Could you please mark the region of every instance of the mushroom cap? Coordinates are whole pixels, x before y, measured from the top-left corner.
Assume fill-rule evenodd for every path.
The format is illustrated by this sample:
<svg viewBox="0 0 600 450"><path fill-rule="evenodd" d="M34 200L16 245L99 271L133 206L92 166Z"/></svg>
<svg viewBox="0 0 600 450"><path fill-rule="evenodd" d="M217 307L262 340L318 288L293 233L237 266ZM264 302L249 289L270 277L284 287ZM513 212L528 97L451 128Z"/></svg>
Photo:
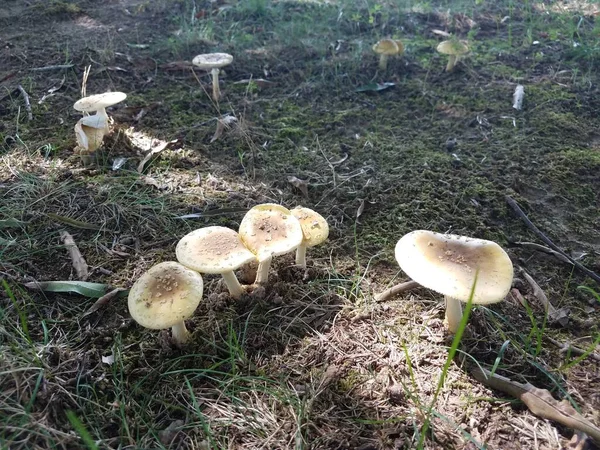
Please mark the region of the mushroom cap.
<svg viewBox="0 0 600 450"><path fill-rule="evenodd" d="M128 96L122 92L105 92L107 93L98 94L85 97L77 101L73 106L75 110L83 112L92 112L111 106L124 100Z"/></svg>
<svg viewBox="0 0 600 450"><path fill-rule="evenodd" d="M236 231L222 226L211 226L191 231L179 241L176 247L177 260L185 266L202 273L218 274L232 271L249 262L256 259L255 255L247 249Z"/></svg>
<svg viewBox="0 0 600 450"><path fill-rule="evenodd" d="M87 116L81 117L78 122L83 126L85 126L97 129L104 129L108 127L108 122L104 116L96 114Z"/></svg>
<svg viewBox="0 0 600 450"><path fill-rule="evenodd" d="M407 234L398 241L395 250L395 256L402 270L415 281L423 286L442 294L465 302L469 300L476 273L479 271L472 302L476 304L488 304L502 301L511 288L513 276L513 265L508 255L499 245L491 241L454 235L442 234L424 230L418 230Z"/></svg>
<svg viewBox="0 0 600 450"><path fill-rule="evenodd" d="M272 256L278 256L295 250L303 241L303 233L300 223L287 208L280 205L267 203L254 206L246 214L240 223L239 234L246 247L262 261Z"/></svg>
<svg viewBox="0 0 600 450"><path fill-rule="evenodd" d="M144 327L151 329L161 329L168 328L190 317L194 312L201 300L203 292L203 280L200 274L174 261L166 261L152 267L135 282L128 295L128 305L129 311L134 320Z"/></svg>
<svg viewBox="0 0 600 450"><path fill-rule="evenodd" d="M465 41L453 40L446 40L437 45L437 51L440 53L450 55L461 55L466 54L469 50L469 48Z"/></svg>
<svg viewBox="0 0 600 450"><path fill-rule="evenodd" d="M304 207L298 206L291 210L292 215L298 219L302 228L303 236L303 243L308 247L312 247L321 243L327 239L329 234L329 229L328 224L325 218L314 210Z"/></svg>
<svg viewBox="0 0 600 450"><path fill-rule="evenodd" d="M404 47L401 41L397 40L387 39L382 39L372 46L373 50L376 54L395 55L402 53L404 51Z"/></svg>
<svg viewBox="0 0 600 450"><path fill-rule="evenodd" d="M202 69L207 69L220 68L230 64L233 60L233 56L229 54L225 53L210 53L208 54L201 54L194 57L192 61L192 64Z"/></svg>

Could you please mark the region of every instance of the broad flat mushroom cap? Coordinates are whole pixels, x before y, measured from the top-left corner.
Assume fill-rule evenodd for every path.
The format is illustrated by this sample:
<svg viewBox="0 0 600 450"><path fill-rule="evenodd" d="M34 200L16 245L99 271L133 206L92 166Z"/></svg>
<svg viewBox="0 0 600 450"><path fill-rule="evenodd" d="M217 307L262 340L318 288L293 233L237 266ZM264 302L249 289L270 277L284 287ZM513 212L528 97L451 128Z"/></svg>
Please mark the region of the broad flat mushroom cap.
<svg viewBox="0 0 600 450"><path fill-rule="evenodd" d="M450 55L454 55L456 56L466 54L469 50L468 46L464 42L456 40L446 40L437 45L437 51L440 53Z"/></svg>
<svg viewBox="0 0 600 450"><path fill-rule="evenodd" d="M293 251L302 243L303 237L302 228L299 221L294 217L288 209L280 205L267 203L254 206L245 215L240 225L239 233L246 247L261 261L272 256L278 256Z"/></svg>
<svg viewBox="0 0 600 450"><path fill-rule="evenodd" d="M372 48L375 53L380 54L391 55L395 55L403 52L404 48L402 44L399 40L383 39L374 44Z"/></svg>
<svg viewBox="0 0 600 450"><path fill-rule="evenodd" d="M199 304L203 294L203 281L200 274L174 261L166 261L152 267L135 282L129 293L128 300L129 311L134 320L144 327L151 329L162 329L171 327L192 316Z"/></svg>
<svg viewBox="0 0 600 450"><path fill-rule="evenodd" d="M468 302L477 270L479 271L473 298L473 304L488 304L502 301L511 287L513 278L513 265L505 251L496 242L462 236L442 234L424 230L418 230L407 234L398 241L395 250L395 256L402 270L417 283L441 294L466 302Z"/></svg>
<svg viewBox="0 0 600 450"><path fill-rule="evenodd" d="M179 241L176 247L177 260L185 266L202 273L219 274L228 271L232 271L249 262L256 259L255 255L247 249L236 231L222 226L210 226L190 232Z"/></svg>
<svg viewBox="0 0 600 450"><path fill-rule="evenodd" d="M302 228L304 238L303 243L308 247L313 247L323 242L328 238L329 232L328 224L324 217L311 209L299 206L298 206L291 210L292 215L298 219Z"/></svg>
<svg viewBox="0 0 600 450"><path fill-rule="evenodd" d="M209 54L201 54L194 57L192 61L192 64L202 69L207 69L220 68L230 64L233 60L233 56L229 54L225 53L211 53Z"/></svg>
<svg viewBox="0 0 600 450"><path fill-rule="evenodd" d="M75 110L83 112L92 112L109 107L124 100L128 96L124 93L120 92L108 92L106 93L98 94L85 97L77 101L73 106Z"/></svg>

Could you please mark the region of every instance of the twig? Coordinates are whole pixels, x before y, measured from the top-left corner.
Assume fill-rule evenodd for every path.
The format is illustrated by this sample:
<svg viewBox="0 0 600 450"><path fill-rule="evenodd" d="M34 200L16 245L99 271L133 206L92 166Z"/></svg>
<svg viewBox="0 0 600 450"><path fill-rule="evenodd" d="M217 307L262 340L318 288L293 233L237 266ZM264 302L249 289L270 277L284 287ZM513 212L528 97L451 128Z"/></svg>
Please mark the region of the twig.
<svg viewBox="0 0 600 450"><path fill-rule="evenodd" d="M521 271L524 277L533 290L533 295L542 303L551 323L557 323L563 327L567 325L568 323L570 311L568 308L564 308L556 309L551 303L545 293L533 278L521 268Z"/></svg>
<svg viewBox="0 0 600 450"><path fill-rule="evenodd" d="M53 65L40 67L32 68L31 67L30 71L38 72L55 70L68 69L74 67L74 65L72 64L66 64L62 65Z"/></svg>
<svg viewBox="0 0 600 450"><path fill-rule="evenodd" d="M17 87L24 99L25 105L28 115L28 119L29 121L33 120L32 110L28 93L25 91L23 87L19 84Z"/></svg>
<svg viewBox="0 0 600 450"><path fill-rule="evenodd" d="M505 196L506 200L509 205L533 232L545 243L552 249L559 253L569 260L574 266L599 283L600 283L600 275L588 269L579 262L574 260L570 257L550 240L547 236L534 225L520 207L516 201L509 196Z"/></svg>
<svg viewBox="0 0 600 450"><path fill-rule="evenodd" d="M84 258L74 240L71 234L64 230L60 230L60 235L72 261L72 264L76 272L78 279L85 281L88 277L88 266Z"/></svg>
<svg viewBox="0 0 600 450"><path fill-rule="evenodd" d="M581 356L587 353L589 351L579 347L575 347L569 343L562 343L548 336L545 336L548 341L560 348L560 353L565 353L569 352L573 354ZM590 352L587 356L596 361L600 361L600 354L594 352Z"/></svg>
<svg viewBox="0 0 600 450"><path fill-rule="evenodd" d="M531 412L537 416L555 421L570 428L584 432L597 442L600 443L600 429L587 419L580 414L565 400L560 402L554 399L548 390L538 388L528 383L524 384L516 382L510 379L493 373L480 367L474 367L471 371L474 378L483 384L488 387L508 394L519 399L528 407Z"/></svg>
<svg viewBox="0 0 600 450"><path fill-rule="evenodd" d="M574 263L568 258L562 254L545 246L536 243L528 242L513 242L513 244L526 248L543 252L554 256L561 261L571 265Z"/></svg>
<svg viewBox="0 0 600 450"><path fill-rule="evenodd" d="M334 190L337 186L337 178L335 168L326 156L323 151L320 145L320 143L317 136L317 147L331 169L332 173L333 183Z"/></svg>
<svg viewBox="0 0 600 450"><path fill-rule="evenodd" d="M386 301L388 298L403 292L414 289L420 286L416 281L410 281L401 283L394 286L386 290L379 294L375 295L374 300L378 302Z"/></svg>

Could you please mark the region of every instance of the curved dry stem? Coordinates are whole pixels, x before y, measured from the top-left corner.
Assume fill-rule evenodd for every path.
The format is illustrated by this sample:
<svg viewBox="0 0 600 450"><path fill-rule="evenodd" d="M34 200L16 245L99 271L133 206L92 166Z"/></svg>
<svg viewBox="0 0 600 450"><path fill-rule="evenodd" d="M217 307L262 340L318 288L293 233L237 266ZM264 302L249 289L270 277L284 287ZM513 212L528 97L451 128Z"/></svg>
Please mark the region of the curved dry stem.
<svg viewBox="0 0 600 450"><path fill-rule="evenodd" d="M236 277L233 271L229 271L221 274L228 289L232 298L239 299L244 292L244 290L239 282Z"/></svg>
<svg viewBox="0 0 600 450"><path fill-rule="evenodd" d="M453 298L454 297L445 296L445 304L446 308L445 317L447 326L450 333L456 333L463 316L462 306L460 300Z"/></svg>
<svg viewBox="0 0 600 450"><path fill-rule="evenodd" d="M380 302L385 301L389 298L400 293L416 288L420 286L416 281L411 280L411 281L401 283L394 286L386 290L379 294L375 295L374 299L376 302Z"/></svg>

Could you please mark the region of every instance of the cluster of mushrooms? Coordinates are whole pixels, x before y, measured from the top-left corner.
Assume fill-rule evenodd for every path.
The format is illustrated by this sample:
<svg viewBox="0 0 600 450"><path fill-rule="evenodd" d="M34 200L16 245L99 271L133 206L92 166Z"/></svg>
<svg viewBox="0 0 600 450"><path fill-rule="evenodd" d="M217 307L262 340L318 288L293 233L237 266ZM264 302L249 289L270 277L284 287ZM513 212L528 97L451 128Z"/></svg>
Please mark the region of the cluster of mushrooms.
<svg viewBox="0 0 600 450"><path fill-rule="evenodd" d="M448 55L449 59L446 67L446 71L449 72L453 70L459 59L469 51L469 47L465 41L454 39L450 39L440 43L437 47L437 51L442 54ZM374 52L379 55L379 68L384 71L387 67L387 63L390 56L394 56L401 55L404 51L404 47L401 41L390 39L382 39L372 46Z"/></svg>
<svg viewBox="0 0 600 450"><path fill-rule="evenodd" d="M172 328L173 341L180 346L189 339L184 320L192 316L203 296L203 280L201 274L221 274L232 298L239 299L245 291L235 276L235 270L253 261L258 263L255 285L267 284L271 262L273 257L296 251L296 266L306 267L306 250L325 241L330 233L327 221L318 213L308 208L299 206L291 210L280 205L267 203L255 206L248 211L242 220L238 231L223 226L210 226L194 230L183 237L176 246L176 261L162 262L152 267L135 282L129 293L128 300L129 311L134 320L144 327L151 329Z"/></svg>

